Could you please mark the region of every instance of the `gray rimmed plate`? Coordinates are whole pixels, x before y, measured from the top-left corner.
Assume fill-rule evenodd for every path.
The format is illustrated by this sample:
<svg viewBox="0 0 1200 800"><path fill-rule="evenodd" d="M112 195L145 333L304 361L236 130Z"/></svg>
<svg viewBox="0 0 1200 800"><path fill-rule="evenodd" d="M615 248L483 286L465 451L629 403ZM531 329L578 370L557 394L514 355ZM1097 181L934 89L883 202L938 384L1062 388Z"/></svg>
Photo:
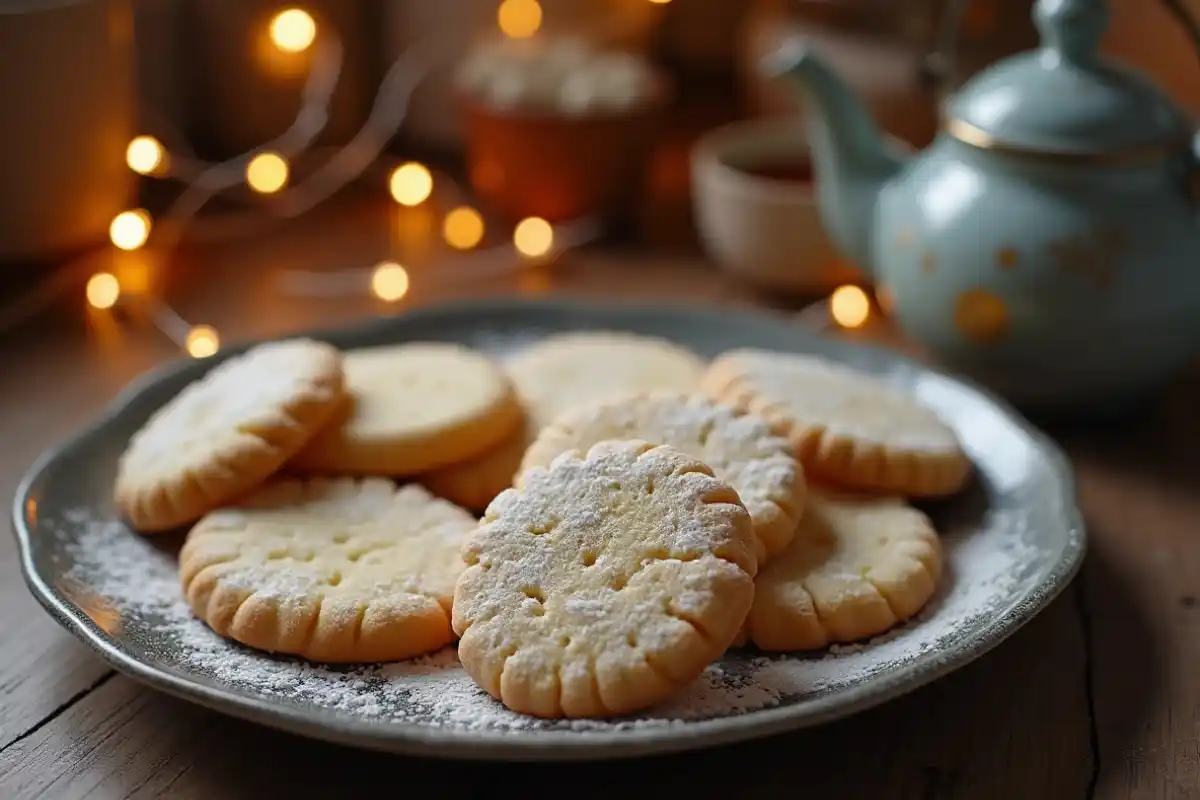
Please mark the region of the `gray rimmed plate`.
<svg viewBox="0 0 1200 800"><path fill-rule="evenodd" d="M768 656L752 652L730 653L667 704L628 718L578 722L534 720L507 712L474 686L457 665L453 650L411 662L373 667L325 668L259 654L220 639L191 617L178 595L173 556L181 536L139 537L117 522L110 498L116 460L128 439L150 413L233 349L213 359L172 364L148 374L122 394L94 424L42 456L23 481L13 506L14 525L28 587L52 616L116 668L152 686L222 712L311 737L374 749L425 755L519 760L604 758L676 751L754 738L847 716L908 692L970 662L1001 642L1046 606L1076 573L1085 552L1085 537L1068 462L1055 445L1001 401L981 389L883 350L820 337L772 316L722 310L595 304L567 301L488 300L443 305L316 336L346 349L407 340L459 340L504 358L547 333L583 329L625 330L670 338L708 357L738 345L819 354L876 374L935 408L956 428L977 467L976 481L960 496L925 507L943 535L948 568L936 597L917 619L872 642L808 655Z"/></svg>

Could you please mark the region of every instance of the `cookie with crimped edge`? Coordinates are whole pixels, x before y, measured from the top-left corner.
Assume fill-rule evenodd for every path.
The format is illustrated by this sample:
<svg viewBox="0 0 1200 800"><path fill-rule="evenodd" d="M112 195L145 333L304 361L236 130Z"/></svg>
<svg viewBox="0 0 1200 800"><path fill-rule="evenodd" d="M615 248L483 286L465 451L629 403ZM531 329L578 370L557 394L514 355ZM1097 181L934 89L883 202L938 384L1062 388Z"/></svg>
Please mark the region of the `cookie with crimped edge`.
<svg viewBox="0 0 1200 800"><path fill-rule="evenodd" d="M476 524L475 517L413 483L399 488L388 478L275 479L237 505L209 513L190 531L179 555L182 590L193 612L218 634L263 651L289 654L318 662L370 662L399 660L438 650L454 641L450 620L454 584L463 568L461 548Z"/></svg>
<svg viewBox="0 0 1200 800"><path fill-rule="evenodd" d="M119 461L114 491L116 506L134 528L147 533L173 529L194 522L205 513L254 489L292 457L344 406L342 358L337 348L305 338L263 343L218 364L153 413L131 438Z"/></svg>
<svg viewBox="0 0 1200 800"><path fill-rule="evenodd" d="M452 626L460 636L458 655L468 675L511 710L546 718L615 716L654 704L693 680L730 645L742 625L753 598L754 539L750 518L734 490L714 477L708 466L672 448L638 441L600 442L586 452L564 452L547 467L536 467L525 473L520 489L508 489L494 500L462 555L469 565L456 583Z"/></svg>
<svg viewBox="0 0 1200 800"><path fill-rule="evenodd" d="M707 362L686 348L660 337L619 331L589 330L550 334L516 354L503 366L515 385L525 412L524 422L508 439L481 455L426 474L420 479L434 492L470 509L483 510L496 495L512 485L525 451L542 427L567 408L624 393L657 390L697 391Z"/></svg>
<svg viewBox="0 0 1200 800"><path fill-rule="evenodd" d="M346 351L344 358L346 388L351 400L342 416L316 436L289 464L289 470L308 473L407 477L485 452L509 436L520 425L521 409L509 377L492 360L474 349L452 342L415 342Z"/></svg>
<svg viewBox="0 0 1200 800"><path fill-rule="evenodd" d="M807 651L838 643L850 643L879 635L917 614L935 593L943 570L941 543L928 517L897 497L873 497L824 488L811 488L803 521L789 546L756 575L754 601L738 644L751 643L764 651Z"/></svg>
<svg viewBox="0 0 1200 800"><path fill-rule="evenodd" d="M810 478L846 487L886 494L895 493L911 497L931 497L951 494L962 488L971 473L971 464L954 430L932 409L866 373L814 356L740 348L722 355L713 361L703 380L704 390L712 397L764 417L777 433L788 438Z"/></svg>
<svg viewBox="0 0 1200 800"><path fill-rule="evenodd" d="M700 395L679 392L659 391L631 394L566 410L544 428L525 453L521 470L548 465L557 455L570 450L584 450L602 440L638 439L671 446L709 465L717 478L731 485L750 514L756 538L756 555L760 565L789 544L803 511L806 485L803 469L794 457L787 440L772 433L764 420Z"/></svg>

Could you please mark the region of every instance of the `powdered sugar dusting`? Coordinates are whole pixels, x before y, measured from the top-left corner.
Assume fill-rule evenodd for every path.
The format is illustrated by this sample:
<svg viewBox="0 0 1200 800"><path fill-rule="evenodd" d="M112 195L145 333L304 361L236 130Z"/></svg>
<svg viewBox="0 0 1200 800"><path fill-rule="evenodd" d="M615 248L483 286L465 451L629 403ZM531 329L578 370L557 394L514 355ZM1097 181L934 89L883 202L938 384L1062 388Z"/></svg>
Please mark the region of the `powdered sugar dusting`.
<svg viewBox="0 0 1200 800"><path fill-rule="evenodd" d="M956 453L960 445L955 432L935 411L899 387L893 387L871 374L818 356L783 353L746 348L724 354L717 372L733 376L735 381L768 403L779 404L801 424L821 426L832 436L855 438L892 447L928 453Z"/></svg>
<svg viewBox="0 0 1200 800"><path fill-rule="evenodd" d="M918 619L870 642L807 656L762 657L751 653L730 653L669 701L637 716L614 720L552 721L532 719L506 710L477 687L459 666L454 647L414 660L378 666L343 668L318 666L259 653L219 638L193 616L181 597L173 555L115 521L92 518L83 510L54 521L73 566L66 577L95 619L107 607L119 620L119 635L134 649L169 669L249 695L381 723L405 723L463 730L558 730L599 731L679 725L698 720L736 715L785 704L798 704L912 665L980 626L988 624L1021 599L1038 577L1036 550L1028 541L1027 512L1017 509L992 509L981 519L949 527L944 538L948 573L938 594ZM581 606L573 610L585 616L591 609Z"/></svg>

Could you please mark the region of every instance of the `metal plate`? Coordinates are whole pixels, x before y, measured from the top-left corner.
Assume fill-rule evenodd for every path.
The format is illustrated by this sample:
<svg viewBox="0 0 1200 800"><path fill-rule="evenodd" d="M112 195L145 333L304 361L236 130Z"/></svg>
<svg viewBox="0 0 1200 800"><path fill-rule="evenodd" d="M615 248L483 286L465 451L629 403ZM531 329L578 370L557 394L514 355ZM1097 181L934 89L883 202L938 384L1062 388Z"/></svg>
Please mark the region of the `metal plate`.
<svg viewBox="0 0 1200 800"><path fill-rule="evenodd" d="M117 669L156 688L229 714L300 734L366 748L427 755L516 760L605 758L684 750L754 738L844 717L901 695L963 666L1001 642L1046 606L1075 575L1085 552L1085 537L1068 462L1052 442L989 393L889 352L814 335L773 316L723 310L592 304L569 301L491 300L431 307L346 330L310 334L346 349L415 339L460 341L503 356L550 332L583 329L623 330L667 337L710 357L735 346L749 346L818 354L853 365L915 394L955 427L978 468L975 483L960 496L925 507L944 538L948 568L937 596L917 619L874 642L816 654L768 656L752 652L729 653L698 681L662 707L625 719L593 722L536 721L510 714L469 683L450 652L418 664L328 669L258 654L219 639L187 614L177 595L172 561L181 536L142 538L116 523L110 493L117 459L130 436L155 409L222 358L173 364L148 374L122 394L94 424L41 458L22 482L12 512L26 580L33 593L54 618Z"/></svg>

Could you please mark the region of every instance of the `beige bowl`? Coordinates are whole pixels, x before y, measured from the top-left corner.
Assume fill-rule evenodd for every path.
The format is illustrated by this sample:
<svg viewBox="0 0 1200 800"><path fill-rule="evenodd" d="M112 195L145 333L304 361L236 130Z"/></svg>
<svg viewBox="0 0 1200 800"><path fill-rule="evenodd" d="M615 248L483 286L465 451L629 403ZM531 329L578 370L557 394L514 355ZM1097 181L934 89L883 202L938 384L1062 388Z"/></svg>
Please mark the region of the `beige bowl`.
<svg viewBox="0 0 1200 800"><path fill-rule="evenodd" d="M808 164L810 156L802 120L773 118L731 123L709 132L696 143L692 155L693 200L698 233L707 253L722 269L758 287L801 294L822 294L841 284L861 280L861 273L843 260L822 227L811 182L763 176L763 172L780 166Z"/></svg>

